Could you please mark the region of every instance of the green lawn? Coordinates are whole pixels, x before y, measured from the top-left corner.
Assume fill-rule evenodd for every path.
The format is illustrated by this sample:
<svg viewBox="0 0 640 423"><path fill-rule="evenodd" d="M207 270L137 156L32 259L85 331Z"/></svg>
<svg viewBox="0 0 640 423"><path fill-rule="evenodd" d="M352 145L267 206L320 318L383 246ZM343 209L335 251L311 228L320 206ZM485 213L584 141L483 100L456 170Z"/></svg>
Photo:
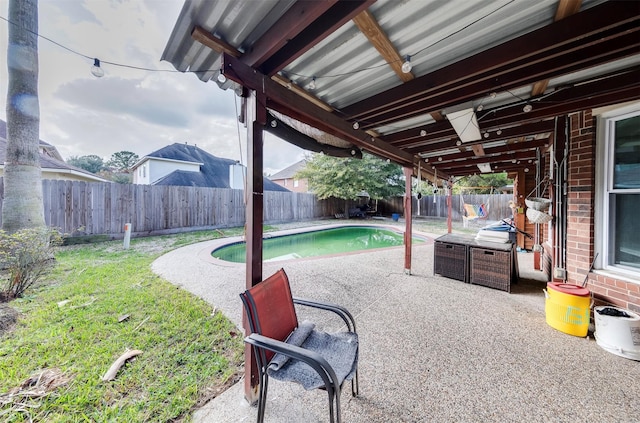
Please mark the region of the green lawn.
<svg viewBox="0 0 640 423"><path fill-rule="evenodd" d="M56 254L57 266L44 282L24 297L9 304L20 312L18 323L11 331L0 336L0 422L153 422L188 421L191 411L216 395L240 377L243 364L242 333L220 313L214 313L209 304L153 274L149 268L154 259L169 250L200 241L241 234L242 228L237 228L131 240L131 249L123 251L122 240L64 247ZM42 396L30 397L41 385L24 387L18 396L10 392L45 369L53 369L55 377L51 383L61 385ZM128 349L142 350L142 354L122 367L114 381L104 382L101 378L114 361ZM414 221L414 229L436 234L446 233L446 220ZM299 226L338 223L334 220L295 223ZM457 231L475 231L455 227ZM265 227L265 232L279 228Z"/></svg>
<svg viewBox="0 0 640 423"><path fill-rule="evenodd" d="M220 313L214 313L210 305L153 274L150 268L152 261L164 252L197 241L240 234L241 229L214 231L133 240L129 250L123 250L121 241L62 248L56 256L58 264L45 283L9 305L20 312L18 324L0 339L0 422L46 421L51 422L165 422L185 419L193 408L216 394L239 377L243 363L242 333ZM22 396L7 394L30 377L44 369L58 370L57 382L67 382L43 397L31 398L27 395L40 387L24 387ZM122 367L114 381L103 382L101 378L114 361L128 349L143 350L142 354Z"/></svg>

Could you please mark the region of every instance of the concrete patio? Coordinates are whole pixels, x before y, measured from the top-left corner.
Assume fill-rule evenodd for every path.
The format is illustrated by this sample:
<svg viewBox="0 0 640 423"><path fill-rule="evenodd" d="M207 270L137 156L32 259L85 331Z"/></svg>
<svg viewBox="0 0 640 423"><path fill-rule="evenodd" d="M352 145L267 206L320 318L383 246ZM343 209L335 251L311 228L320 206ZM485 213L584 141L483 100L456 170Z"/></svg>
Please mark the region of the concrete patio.
<svg viewBox="0 0 640 423"><path fill-rule="evenodd" d="M556 331L545 323L543 281L539 272L532 269L532 254L519 253L521 279L509 293L433 275L433 243L414 245L412 275L403 273L403 247L325 258L264 263L265 277L282 267L288 272L294 296L337 303L346 306L356 318L360 340L360 397L352 398L347 384L341 397L343 422L584 422L640 422L640 363L614 355L600 348L592 337L579 338ZM160 257L153 264L154 271L171 282L208 301L240 326L242 306L238 295L245 287L245 266L211 259L210 250L230 239L224 239L186 246ZM305 391L298 386L271 381L265 422L328 422L327 396L324 391ZM193 422L254 422L258 409L245 403L241 381L194 413ZM327 330L339 330L341 322L327 314L300 309L299 320L313 319Z"/></svg>

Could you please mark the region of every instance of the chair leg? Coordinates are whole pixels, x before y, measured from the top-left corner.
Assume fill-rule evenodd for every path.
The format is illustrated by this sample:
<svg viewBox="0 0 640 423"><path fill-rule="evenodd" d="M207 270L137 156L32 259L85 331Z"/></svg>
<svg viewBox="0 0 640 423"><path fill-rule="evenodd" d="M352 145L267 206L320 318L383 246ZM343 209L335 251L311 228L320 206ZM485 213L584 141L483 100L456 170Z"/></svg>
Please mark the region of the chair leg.
<svg viewBox="0 0 640 423"><path fill-rule="evenodd" d="M263 423L267 397L268 383L268 375L266 372L262 373L261 371L260 384L259 401L258 408L258 412L257 423Z"/></svg>
<svg viewBox="0 0 640 423"><path fill-rule="evenodd" d="M354 377L351 382L352 388L352 395L353 397L357 397L359 394L358 372L357 368L356 367L356 369Z"/></svg>

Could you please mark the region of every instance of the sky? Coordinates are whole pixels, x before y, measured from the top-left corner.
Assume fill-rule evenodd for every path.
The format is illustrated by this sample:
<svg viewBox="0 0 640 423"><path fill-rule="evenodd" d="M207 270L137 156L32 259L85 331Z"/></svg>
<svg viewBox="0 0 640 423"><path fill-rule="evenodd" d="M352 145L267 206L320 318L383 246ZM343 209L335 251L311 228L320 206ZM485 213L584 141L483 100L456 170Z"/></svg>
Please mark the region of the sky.
<svg viewBox="0 0 640 423"><path fill-rule="evenodd" d="M239 102L232 90L224 91L212 82L205 83L190 73L145 71L109 65L105 61L132 66L174 71L172 64L159 61L183 4L181 0L44 0L39 2L39 34L81 54L77 55L40 37L38 41L39 67L40 139L54 145L64 158L94 154L108 160L113 153L126 150L136 153L140 158L167 145L178 142L197 146L216 156L246 162L246 130L237 120ZM267 174L275 173L304 158L304 151L265 132L264 169ZM6 120L8 22L0 20L0 119ZM89 72L94 61L81 55L100 59L106 76L97 79ZM8 18L8 0L0 0L0 16Z"/></svg>

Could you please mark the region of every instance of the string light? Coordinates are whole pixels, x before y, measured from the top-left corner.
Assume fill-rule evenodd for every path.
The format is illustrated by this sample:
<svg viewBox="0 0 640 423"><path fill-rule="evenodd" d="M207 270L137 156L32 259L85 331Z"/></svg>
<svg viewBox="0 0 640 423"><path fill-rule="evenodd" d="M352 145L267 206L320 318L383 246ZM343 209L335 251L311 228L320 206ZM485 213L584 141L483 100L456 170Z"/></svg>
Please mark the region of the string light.
<svg viewBox="0 0 640 423"><path fill-rule="evenodd" d="M222 84L224 84L227 80L226 76L224 74L222 69L221 68L217 76L217 81Z"/></svg>
<svg viewBox="0 0 640 423"><path fill-rule="evenodd" d="M100 65L100 60L96 58L94 58L94 63L90 70L91 70L92 75L98 78L103 77L105 73L104 72Z"/></svg>
<svg viewBox="0 0 640 423"><path fill-rule="evenodd" d="M511 0L464 26L429 45L424 47L417 51L412 55L407 55L406 60L402 66L403 73L409 73L412 67L410 58L419 54L452 37L496 13L516 0ZM101 63L108 64L113 66L145 71L153 72L185 73L176 69L159 69L134 66L121 63L102 60ZM90 60L95 60L94 58L76 51L34 31L32 31L27 28L22 28L40 38L44 39L72 53ZM388 66L387 62L382 64L364 68L345 73L329 75L322 75L321 77L326 78L348 76L378 68ZM217 69L205 69L201 70L189 70L190 73L201 74L213 72ZM17 25L17 24L0 15L0 19L5 21L10 24ZM304 75L293 73L290 74L302 77L310 77ZM405 65L409 66L408 70L405 70Z"/></svg>
<svg viewBox="0 0 640 423"><path fill-rule="evenodd" d="M525 104L522 110L524 111L522 112L528 113L532 111L533 109L532 105L530 103L526 103L528 104Z"/></svg>
<svg viewBox="0 0 640 423"><path fill-rule="evenodd" d="M314 76L310 82L309 81L308 88L310 90L315 90L316 88L316 77Z"/></svg>
<svg viewBox="0 0 640 423"><path fill-rule="evenodd" d="M402 72L406 74L410 73L412 69L411 56L409 55L408 54L405 58L405 62L403 63L401 68Z"/></svg>
<svg viewBox="0 0 640 423"><path fill-rule="evenodd" d="M355 121L352 126L354 130L358 130L360 126L358 122L356 121Z"/></svg>

